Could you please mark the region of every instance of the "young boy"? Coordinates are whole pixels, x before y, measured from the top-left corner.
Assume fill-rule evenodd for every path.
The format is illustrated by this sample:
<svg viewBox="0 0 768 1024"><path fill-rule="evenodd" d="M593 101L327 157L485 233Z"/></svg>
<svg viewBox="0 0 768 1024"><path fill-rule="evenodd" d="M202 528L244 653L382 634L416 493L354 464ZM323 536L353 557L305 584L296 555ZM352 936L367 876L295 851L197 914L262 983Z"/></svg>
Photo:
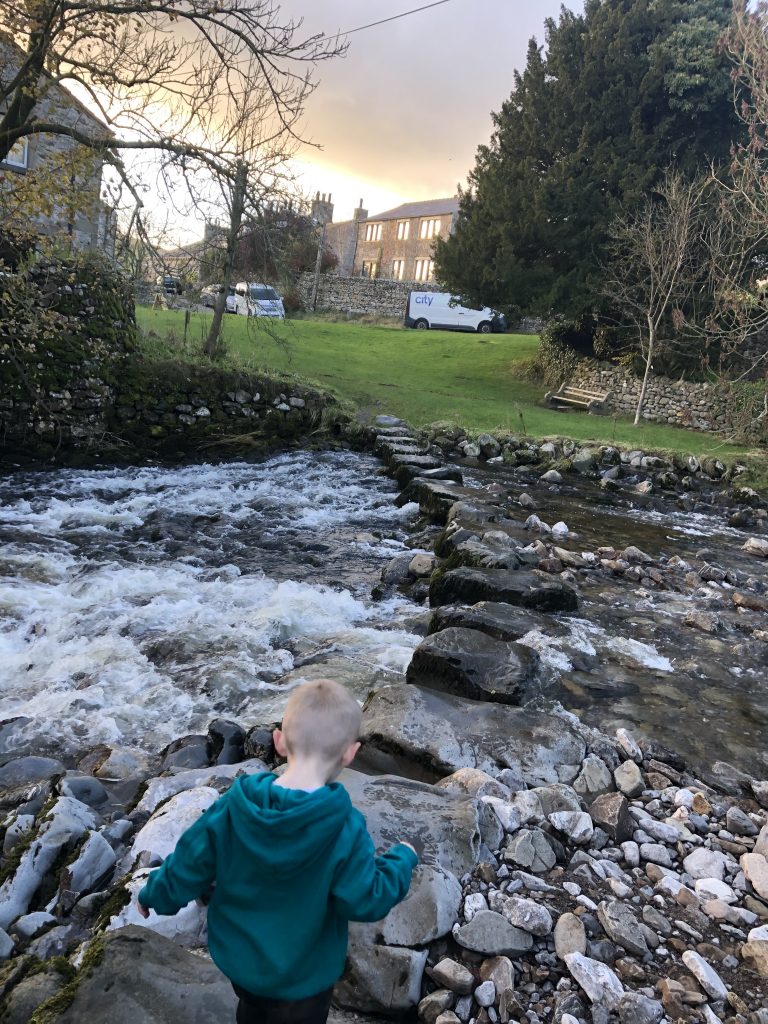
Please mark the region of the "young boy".
<svg viewBox="0 0 768 1024"><path fill-rule="evenodd" d="M320 680L298 687L289 698L281 727L273 732L276 751L289 760L287 770L279 777L270 772L241 778L182 835L174 851L148 879L138 898L140 911L146 918L151 907L161 914L173 914L216 884L208 907L208 938L211 957L232 983L239 1000L236 1024L325 1024L334 984L342 974L346 957L348 921L378 921L406 896L418 858L411 844L399 843L377 858L362 814L353 808L345 788L333 779L356 757L361 719L360 707L341 685L331 680Z"/></svg>

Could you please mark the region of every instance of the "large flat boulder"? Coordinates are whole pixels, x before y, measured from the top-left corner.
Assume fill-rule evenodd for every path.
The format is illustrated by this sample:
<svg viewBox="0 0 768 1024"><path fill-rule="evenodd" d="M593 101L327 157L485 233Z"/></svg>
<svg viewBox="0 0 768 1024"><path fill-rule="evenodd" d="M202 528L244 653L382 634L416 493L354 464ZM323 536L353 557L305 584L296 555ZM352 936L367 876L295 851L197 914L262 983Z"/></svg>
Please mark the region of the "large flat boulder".
<svg viewBox="0 0 768 1024"><path fill-rule="evenodd" d="M433 581L430 587L430 604L434 607L459 603L474 604L482 601L501 602L528 609L544 612L575 611L578 605L578 598L575 590L560 579L545 579L531 572L462 567L447 572Z"/></svg>
<svg viewBox="0 0 768 1024"><path fill-rule="evenodd" d="M539 656L535 651L516 643L498 640L478 630L452 627L426 637L415 650L406 674L407 682L472 699L503 704L519 705L537 674Z"/></svg>
<svg viewBox="0 0 768 1024"><path fill-rule="evenodd" d="M366 761L374 768L423 778L430 772L439 778L466 767L479 768L494 775L505 766L518 769L529 784L536 785L574 781L586 753L586 743L564 718L536 710L472 701L416 686L397 684L382 688L371 697L364 711L362 728Z"/></svg>
<svg viewBox="0 0 768 1024"><path fill-rule="evenodd" d="M59 1024L162 1024L172 1021L183 1021L187 1024L219 1024L223 1020L234 1020L236 998L229 982L210 961L183 949L171 941L145 928L130 926L103 936L103 953L85 957L89 963L81 970L73 1003L56 1018Z"/></svg>
<svg viewBox="0 0 768 1024"><path fill-rule="evenodd" d="M558 635L566 631L564 627L549 616L502 602L482 601L470 606L447 605L436 608L430 621L427 633L432 634L453 627L459 627L481 631L498 640L514 642L533 630Z"/></svg>
<svg viewBox="0 0 768 1024"><path fill-rule="evenodd" d="M370 776L347 768L338 778L348 791L355 807L363 813L378 853L382 852L398 841L406 840L423 849L423 861L438 865L459 878L474 866L479 852L479 830L477 805L472 799L429 784L395 776Z"/></svg>

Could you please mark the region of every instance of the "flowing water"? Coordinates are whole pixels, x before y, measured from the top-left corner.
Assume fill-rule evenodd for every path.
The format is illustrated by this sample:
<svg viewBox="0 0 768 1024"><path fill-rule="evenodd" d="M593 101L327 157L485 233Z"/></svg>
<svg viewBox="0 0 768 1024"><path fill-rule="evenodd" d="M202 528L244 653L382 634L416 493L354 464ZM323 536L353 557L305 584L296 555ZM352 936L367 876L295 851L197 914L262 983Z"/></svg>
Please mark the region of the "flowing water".
<svg viewBox="0 0 768 1024"><path fill-rule="evenodd" d="M622 725L678 751L704 772L718 759L765 778L768 773L768 643L751 638L753 629L768 630L766 613L735 610L732 598L735 587L704 582L692 587L684 577L705 564L736 571L742 580L754 578L765 591L768 580L765 562L740 550L750 533L727 525L729 510L699 496L694 507L682 511L673 495L642 498L629 493L608 495L592 482L571 476L563 486L549 489L537 485L534 473L476 464L465 472L465 483L504 491L513 499L527 489L537 502L537 515L548 524L565 522L571 532L557 543L579 554L607 545L619 550L633 544L662 564L678 556L689 568L664 569L665 586L657 588L602 573L578 579L582 600L578 616L564 618L544 633L531 633L521 641L538 650L550 677L545 692L591 724L608 731ZM722 621L722 629L712 635L684 622L692 612L712 613Z"/></svg>
<svg viewBox="0 0 768 1024"><path fill-rule="evenodd" d="M14 474L0 483L0 755L18 751L53 752L72 756L98 742L138 744L153 752L183 733L204 730L211 717L224 716L250 724L276 720L290 686L319 675L335 675L362 698L373 686L402 679L425 620L425 609L399 596L375 603L369 596L383 565L408 545L416 507L394 508L395 484L379 474L379 462L363 454L285 454L262 463ZM740 629L727 587L652 589L599 574L580 582L583 598L580 613L522 638L542 655L544 693L599 727L625 725L681 751L702 768L721 758L764 777L768 768L768 647ZM561 543L578 552L633 543L651 555L691 559L706 546L709 560L745 574L766 572L739 549L746 535L727 526L724 511L707 506L684 512L661 499L640 503L605 495L589 482L570 483L555 491L534 489L539 515L549 523L564 519L574 533ZM468 481L520 494L527 481L502 467L474 467ZM692 608L716 610L726 621L726 631L712 636L682 624ZM740 617L758 625L759 612Z"/></svg>
<svg viewBox="0 0 768 1024"><path fill-rule="evenodd" d="M419 638L408 630L407 619L417 609L402 598L373 604L368 597L383 563L404 548L404 527L414 510L394 508L394 484L377 474L378 462L362 455L286 454L263 463L17 474L0 484L0 719L13 720L0 732L1 752L19 748L72 752L98 742L140 744L153 751L179 735L203 729L212 717L223 715L251 723L273 721L289 686L315 674L340 675L360 697L375 685L401 677Z"/></svg>

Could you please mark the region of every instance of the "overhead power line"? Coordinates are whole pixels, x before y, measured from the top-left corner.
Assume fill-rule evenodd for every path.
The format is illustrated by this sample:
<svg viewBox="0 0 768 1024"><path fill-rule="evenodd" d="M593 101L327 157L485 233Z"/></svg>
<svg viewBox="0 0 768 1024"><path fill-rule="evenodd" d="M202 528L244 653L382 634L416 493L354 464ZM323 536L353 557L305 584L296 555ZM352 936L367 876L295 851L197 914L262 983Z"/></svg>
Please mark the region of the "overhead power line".
<svg viewBox="0 0 768 1024"><path fill-rule="evenodd" d="M353 34L390 22L397 20L446 3L451 2L451 0L434 0L436 1L417 8L364 25L358 27L338 34L341 36L345 36Z"/></svg>

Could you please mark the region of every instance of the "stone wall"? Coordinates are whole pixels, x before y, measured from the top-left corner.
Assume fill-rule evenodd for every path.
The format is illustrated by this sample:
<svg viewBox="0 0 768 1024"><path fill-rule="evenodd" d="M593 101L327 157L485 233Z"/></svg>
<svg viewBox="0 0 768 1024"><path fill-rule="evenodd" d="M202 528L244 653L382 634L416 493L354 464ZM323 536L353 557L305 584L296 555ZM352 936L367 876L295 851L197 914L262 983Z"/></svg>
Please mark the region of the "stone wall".
<svg viewBox="0 0 768 1024"><path fill-rule="evenodd" d="M253 450L283 444L316 429L336 403L330 396L304 387L289 387L279 380L180 364L146 362L134 356L108 377L82 376L74 366L71 385L55 390L39 389L33 396L0 398L0 460L7 462L54 458L66 462L75 453L128 462L143 454L174 455L194 454L209 448Z"/></svg>
<svg viewBox="0 0 768 1024"><path fill-rule="evenodd" d="M320 278L317 309L355 314L366 314L404 318L409 292L415 289L421 291L440 291L440 286L434 283L420 283L416 286L413 282L360 278L348 278L324 273ZM297 287L304 305L309 308L314 278L313 273L305 273L298 276Z"/></svg>
<svg viewBox="0 0 768 1024"><path fill-rule="evenodd" d="M653 376L649 379L642 417L647 420L702 430L717 431L725 426L726 418L724 410L717 406L714 388L708 383L677 381ZM628 370L591 360L581 360L570 384L592 390L612 392L611 409L621 414L634 415L643 381Z"/></svg>

